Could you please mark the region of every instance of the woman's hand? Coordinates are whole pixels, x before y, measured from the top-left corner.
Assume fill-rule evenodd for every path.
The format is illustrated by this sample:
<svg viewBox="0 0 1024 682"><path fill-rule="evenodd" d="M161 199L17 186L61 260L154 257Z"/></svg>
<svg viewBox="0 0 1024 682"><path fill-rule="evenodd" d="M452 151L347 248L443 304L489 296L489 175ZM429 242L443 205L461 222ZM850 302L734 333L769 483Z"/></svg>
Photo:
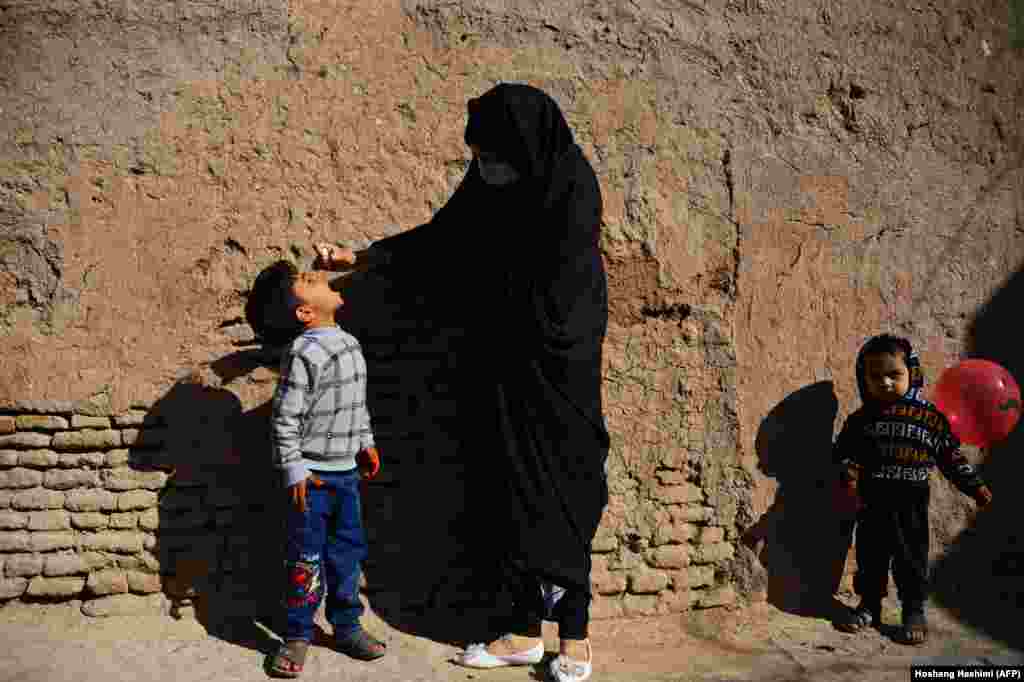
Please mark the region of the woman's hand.
<svg viewBox="0 0 1024 682"><path fill-rule="evenodd" d="M317 259L314 263L314 268L329 270L339 270L351 268L355 265L357 259L355 252L351 249L327 243L321 242L314 244L314 249L317 255Z"/></svg>

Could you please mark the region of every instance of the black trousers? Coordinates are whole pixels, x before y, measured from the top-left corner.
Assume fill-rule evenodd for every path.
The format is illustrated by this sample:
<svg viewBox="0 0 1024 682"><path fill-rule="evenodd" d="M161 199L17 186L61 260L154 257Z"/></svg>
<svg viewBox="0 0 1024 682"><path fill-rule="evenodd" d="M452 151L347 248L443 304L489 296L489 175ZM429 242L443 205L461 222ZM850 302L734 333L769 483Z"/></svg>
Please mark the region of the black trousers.
<svg viewBox="0 0 1024 682"><path fill-rule="evenodd" d="M503 598L493 626L496 634L510 633L530 637L540 637L542 633L542 621L548 619L558 623L560 639L582 640L587 638L591 597L590 590L567 586L565 592L555 606L551 614L546 614L541 588L541 579L523 568L518 562L505 559L501 564Z"/></svg>
<svg viewBox="0 0 1024 682"><path fill-rule="evenodd" d="M902 606L905 611L922 611L928 592L929 526L929 488L897 489L892 485L883 490L863 490L862 495L866 506L858 516L856 534L856 549L857 571L854 578L854 590L868 605L878 605L888 592L888 575L891 566Z"/></svg>

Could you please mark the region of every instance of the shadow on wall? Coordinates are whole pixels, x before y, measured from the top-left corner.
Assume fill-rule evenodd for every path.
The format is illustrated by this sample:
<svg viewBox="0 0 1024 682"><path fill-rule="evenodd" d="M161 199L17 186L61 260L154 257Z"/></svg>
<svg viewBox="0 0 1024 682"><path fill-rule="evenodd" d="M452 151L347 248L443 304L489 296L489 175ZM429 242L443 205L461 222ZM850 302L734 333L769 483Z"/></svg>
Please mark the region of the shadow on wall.
<svg viewBox="0 0 1024 682"><path fill-rule="evenodd" d="M169 599L173 615L194 615L212 636L269 653L274 641L256 625L257 621L274 630L282 561L279 531L283 499L269 459L269 404L246 412L233 392L189 380L179 382L151 407L147 420L168 425L162 452L136 448L129 453L134 469L157 467L170 473L166 487L160 492L155 546L150 551L159 560L164 592ZM215 372L229 372L261 365L261 353L246 350L216 362Z"/></svg>
<svg viewBox="0 0 1024 682"><path fill-rule="evenodd" d="M743 536L743 543L755 553L766 572L767 601L781 610L796 614L821 617L831 615L836 603L833 596L838 590L852 536L853 522L834 513L834 467L831 459L833 430L838 411L838 402L832 382L822 381L800 388L776 405L762 421L755 442L760 471L777 481L779 486L773 504Z"/></svg>
<svg viewBox="0 0 1024 682"><path fill-rule="evenodd" d="M368 402L383 468L376 480L362 486L363 517L370 554L364 565L364 592L374 611L393 627L441 641L461 644L480 631L471 611L459 605L474 603L475 566L465 531L473 519L466 519L464 471L454 435L457 406L452 398L453 352L460 331L431 317L427 303L380 275L360 274L337 280L346 302L339 323L360 340L368 366ZM173 473L160 498L154 555L160 560L164 589L174 611L194 615L212 636L270 654L276 644L270 633L282 631L283 564L285 493L271 464L270 437L271 401L246 412L232 391L208 386L198 380L179 382L151 408L146 420L168 425L163 451L138 447L130 453L134 469L158 468ZM234 352L210 364L223 386L241 378L276 382L279 358L267 349Z"/></svg>
<svg viewBox="0 0 1024 682"><path fill-rule="evenodd" d="M993 491L994 499L989 509L980 512L970 527L959 536L954 546L936 564L933 570L934 600L966 623L1017 648L1024 648L1024 631L1019 623L1024 606L1024 528L1021 520L1024 516L1018 485L1024 478L1024 426L1019 423L1017 429L1003 442L991 448L981 466L981 473ZM1021 303L1024 299L1024 268L1021 268L993 298L976 314L969 331L969 356L998 362L1011 372L1019 384L1024 383L1024 334L1020 330Z"/></svg>

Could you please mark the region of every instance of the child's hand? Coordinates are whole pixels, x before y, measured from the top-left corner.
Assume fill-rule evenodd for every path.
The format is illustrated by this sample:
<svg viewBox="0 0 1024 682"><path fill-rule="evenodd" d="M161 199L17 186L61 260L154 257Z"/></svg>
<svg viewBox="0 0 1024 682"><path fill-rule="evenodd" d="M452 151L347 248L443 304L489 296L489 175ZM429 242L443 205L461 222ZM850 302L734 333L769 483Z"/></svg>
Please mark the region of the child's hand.
<svg viewBox="0 0 1024 682"><path fill-rule="evenodd" d="M988 487L983 485L976 490L973 497L979 507L987 507L992 502L993 496L992 492Z"/></svg>
<svg viewBox="0 0 1024 682"><path fill-rule="evenodd" d="M289 487L289 492L292 503L300 513L304 513L306 508L306 503L307 483L315 487L320 487L324 482L312 475Z"/></svg>
<svg viewBox="0 0 1024 682"><path fill-rule="evenodd" d="M864 506L857 490L857 482L854 480L848 480L839 482L837 487L836 504L838 511L843 514L854 514Z"/></svg>
<svg viewBox="0 0 1024 682"><path fill-rule="evenodd" d="M850 463L843 467L843 470L840 476L841 481L855 490L860 477L860 467L852 463Z"/></svg>
<svg viewBox="0 0 1024 682"><path fill-rule="evenodd" d="M306 487L307 481L305 479L289 487L289 493L293 506L301 513L305 512L306 504Z"/></svg>
<svg viewBox="0 0 1024 682"><path fill-rule="evenodd" d="M331 270L339 269L343 269L354 265L356 261L356 255L352 249L342 247L322 242L314 244L314 249L317 254L317 258L314 264L315 268Z"/></svg>
<svg viewBox="0 0 1024 682"><path fill-rule="evenodd" d="M357 464L360 471L361 478L364 480L371 480L377 475L380 469L380 457L376 448L372 446L361 451L357 455Z"/></svg>

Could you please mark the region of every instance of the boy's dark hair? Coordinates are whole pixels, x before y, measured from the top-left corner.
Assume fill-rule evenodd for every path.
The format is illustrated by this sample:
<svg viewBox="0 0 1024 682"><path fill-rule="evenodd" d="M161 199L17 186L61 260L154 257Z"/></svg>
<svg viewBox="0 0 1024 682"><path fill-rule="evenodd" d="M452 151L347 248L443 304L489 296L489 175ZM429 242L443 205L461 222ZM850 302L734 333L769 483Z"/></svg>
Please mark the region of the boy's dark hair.
<svg viewBox="0 0 1024 682"><path fill-rule="evenodd" d="M909 363L912 350L911 346L908 340L891 334L882 334L872 338L865 344L860 353L862 359L872 355L885 354L890 354L902 356L905 363Z"/></svg>
<svg viewBox="0 0 1024 682"><path fill-rule="evenodd" d="M298 272L296 266L289 261L279 260L266 268L259 273L249 293L245 308L246 320L263 344L277 346L289 343L302 332L303 327L294 314L291 304L291 287Z"/></svg>

